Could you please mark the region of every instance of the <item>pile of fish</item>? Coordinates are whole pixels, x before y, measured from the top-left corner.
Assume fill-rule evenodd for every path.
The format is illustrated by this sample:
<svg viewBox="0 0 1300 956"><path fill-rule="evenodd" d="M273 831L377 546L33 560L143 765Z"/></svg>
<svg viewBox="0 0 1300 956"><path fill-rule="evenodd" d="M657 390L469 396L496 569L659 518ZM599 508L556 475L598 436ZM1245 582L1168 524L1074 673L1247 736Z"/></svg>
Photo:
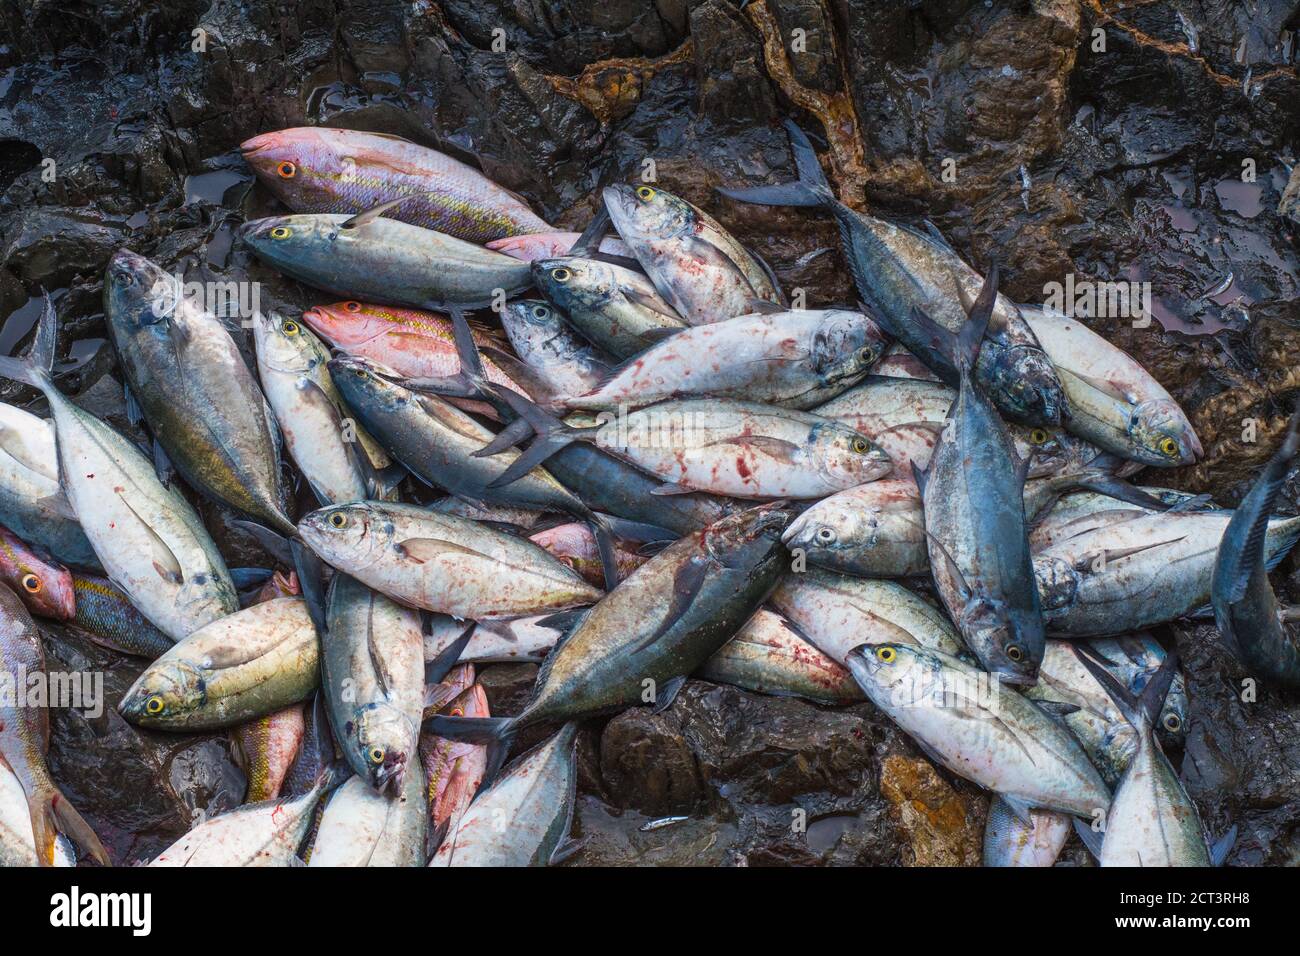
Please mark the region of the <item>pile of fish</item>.
<svg viewBox="0 0 1300 956"><path fill-rule="evenodd" d="M1177 660L1143 629L1212 610L1226 644L1264 682L1300 688L1300 659L1266 575L1300 537L1300 518L1273 517L1274 498L1300 445L1296 425L1240 509L1128 480L1139 468L1190 465L1203 451L1183 410L1139 364L1072 317L1011 302L928 226L918 230L858 212L836 199L805 136L789 124L799 182L721 191L736 201L809 207L834 216L861 303L847 308L790 309L772 270L702 210L651 183L605 187L601 212L583 234L555 231L516 197L457 160L392 136L316 127L266 133L242 144L247 164L290 213L246 222L239 237L260 260L322 294L302 315L252 315L253 369L226 323L202 308L162 266L122 248L104 275L104 309L126 386L129 417L152 438L147 450L63 395L52 379L59 322L49 301L28 355L0 360L0 373L40 391L49 417L0 404L0 649L7 674L45 672L39 617L62 622L149 664L116 707L130 723L163 732L226 731L249 782L245 806L198 823L151 865L548 865L572 855L577 733L583 720L637 706L668 708L689 676L833 706L871 701L939 765L993 794L984 850L987 865L1051 865L1074 829L1103 865L1206 865L1221 860L1232 840L1211 841L1163 748L1181 742L1188 703ZM10 697L0 703L0 864L110 863L96 835L49 778L47 710ZM542 662L530 700L512 716L492 715L475 668L492 661ZM232 510L267 554L266 568L228 568L191 497ZM549 728L545 742L506 763L519 732Z"/></svg>

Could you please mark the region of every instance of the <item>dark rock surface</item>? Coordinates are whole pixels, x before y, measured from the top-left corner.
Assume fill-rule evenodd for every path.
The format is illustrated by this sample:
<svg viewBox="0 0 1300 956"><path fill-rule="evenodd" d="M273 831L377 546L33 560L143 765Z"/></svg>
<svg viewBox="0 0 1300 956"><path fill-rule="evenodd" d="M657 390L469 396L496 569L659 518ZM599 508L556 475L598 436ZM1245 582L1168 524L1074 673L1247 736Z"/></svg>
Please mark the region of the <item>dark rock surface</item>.
<svg viewBox="0 0 1300 956"><path fill-rule="evenodd" d="M1063 275L1152 282L1156 323L1140 330L1113 318L1091 324L1144 363L1189 410L1208 455L1203 463L1159 479L1233 503L1274 445L1300 382L1296 222L1276 213L1296 155L1300 94L1294 51L1300 8L1293 0L1170 0L1124 5L1086 0L762 0L618 0L328 0L105 0L90 17L73 0L0 0L0 317L0 352L25 349L42 287L53 292L64 325L62 386L120 425L122 403L101 314L100 277L111 251L124 244L196 278L259 280L262 308L302 309L316 297L232 247L232 226L275 208L238 158L237 143L256 132L316 123L395 133L475 162L557 225L582 227L598 186L639 176L648 157L664 187L704 207L773 265L787 291L804 290L808 306L855 300L830 219L809 211L742 206L717 198L714 185L783 181L794 176L780 119L792 115L815 137L836 190L847 203L908 221L928 217L976 265L998 258L1012 296L1032 303ZM571 863L796 864L857 863L976 863L986 798L934 768L868 705L834 710L692 681L667 713L631 710L585 730L577 830L588 842ZM1243 702L1243 675L1206 626L1176 626L1160 634L1185 657L1193 713L1182 773L1213 831L1240 826L1235 865L1300 861L1300 700L1266 687ZM195 810L218 808L241 790L222 739L139 733L109 710L100 720L56 714L52 763L57 778L123 861L145 857L176 836ZM49 654L70 666L103 668L112 705L138 667L62 633L50 632ZM519 708L536 669L516 664L483 669L495 713ZM256 552L235 532L218 536L233 565L251 564ZM29 400L32 393L5 382L0 400ZM643 831L642 824L669 815L688 820ZM1246 420L1259 423L1255 441L1242 441Z"/></svg>

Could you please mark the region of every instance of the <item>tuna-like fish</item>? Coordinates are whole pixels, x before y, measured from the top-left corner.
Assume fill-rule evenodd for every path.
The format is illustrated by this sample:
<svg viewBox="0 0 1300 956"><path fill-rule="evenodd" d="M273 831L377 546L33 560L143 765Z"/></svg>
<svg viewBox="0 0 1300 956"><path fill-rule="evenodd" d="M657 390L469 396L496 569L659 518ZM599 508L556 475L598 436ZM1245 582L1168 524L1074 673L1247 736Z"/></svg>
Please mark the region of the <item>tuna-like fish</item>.
<svg viewBox="0 0 1300 956"><path fill-rule="evenodd" d="M177 491L164 485L136 445L105 423L79 407L55 388L51 375L58 321L48 298L29 359L0 358L0 374L39 388L49 403L57 432L60 485L109 578L130 597L135 607L174 641L239 608L237 594L224 562L194 509Z"/></svg>
<svg viewBox="0 0 1300 956"><path fill-rule="evenodd" d="M265 399L228 331L198 300L184 296L181 280L147 259L122 248L111 259L104 280L104 311L132 398L166 456L187 483L209 497L244 512L282 533L292 532L293 522L286 516L275 425Z"/></svg>
<svg viewBox="0 0 1300 956"><path fill-rule="evenodd" d="M568 566L532 542L472 520L436 513L414 505L369 501L322 509L303 517L298 532L310 548L330 565L405 605L476 620L504 617L509 618L595 603L603 595Z"/></svg>
<svg viewBox="0 0 1300 956"><path fill-rule="evenodd" d="M20 539L7 528L0 526L0 582L8 586L23 602L33 615L68 622L76 615L76 608L73 575L68 569L47 559L35 549Z"/></svg>
<svg viewBox="0 0 1300 956"><path fill-rule="evenodd" d="M585 393L596 387L612 373L613 359L602 353L573 331L563 317L545 302L535 299L523 299L508 304L500 313L501 322L515 352L526 367L525 374L515 374L515 378L525 381L536 378L547 393L564 396ZM530 393L538 395L538 390L530 388Z"/></svg>
<svg viewBox="0 0 1300 956"><path fill-rule="evenodd" d="M268 217L246 223L239 231L240 239L260 258L288 276L325 291L375 302L437 310L452 306L486 308L499 295L512 296L525 290L531 284L529 264L454 237L373 214L385 210L380 207L354 217L343 215L299 215Z"/></svg>
<svg viewBox="0 0 1300 956"><path fill-rule="evenodd" d="M297 127L261 134L241 143L244 159L270 191L293 211L307 213L359 213L391 199L406 198L393 212L394 218L473 242L480 242L552 230L540 217L536 216L522 199L469 166L445 154L393 135L322 127Z"/></svg>
<svg viewBox="0 0 1300 956"><path fill-rule="evenodd" d="M532 266L533 281L546 299L562 311L574 328L594 344L620 359L626 359L646 349L667 335L688 326L642 273L613 263L577 257L563 256L535 261Z"/></svg>
<svg viewBox="0 0 1300 956"><path fill-rule="evenodd" d="M256 604L201 627L149 665L130 688L119 705L119 712L130 722L153 730L186 731L228 728L265 715L305 699L319 684L319 641L303 598L287 597Z"/></svg>
<svg viewBox="0 0 1300 956"><path fill-rule="evenodd" d="M639 186L615 185L603 189L604 202L615 228L647 273L659 293L688 325L701 325L753 312L755 300L782 306L785 302L770 270L711 217L683 199L645 184Z"/></svg>
<svg viewBox="0 0 1300 956"><path fill-rule="evenodd" d="M960 374L952 346L935 344L949 341L964 324L963 301L978 294L982 278L942 239L853 210L838 200L832 191L809 140L796 125L786 122L800 179L797 183L746 189L718 189L724 195L747 203L823 207L833 214L839 226L846 259L861 299L885 331L928 364L943 382L957 388ZM1028 425L1060 425L1069 417L1068 402L1051 360L1013 303L999 294L991 305L988 335L982 345L971 375L998 409L1010 419Z"/></svg>
<svg viewBox="0 0 1300 956"><path fill-rule="evenodd" d="M564 405L571 408L595 409L646 406L665 399L698 396L740 399L808 410L858 382L881 355L887 339L865 314L844 310L810 310L740 316L678 332L629 360L591 390L562 392Z"/></svg>

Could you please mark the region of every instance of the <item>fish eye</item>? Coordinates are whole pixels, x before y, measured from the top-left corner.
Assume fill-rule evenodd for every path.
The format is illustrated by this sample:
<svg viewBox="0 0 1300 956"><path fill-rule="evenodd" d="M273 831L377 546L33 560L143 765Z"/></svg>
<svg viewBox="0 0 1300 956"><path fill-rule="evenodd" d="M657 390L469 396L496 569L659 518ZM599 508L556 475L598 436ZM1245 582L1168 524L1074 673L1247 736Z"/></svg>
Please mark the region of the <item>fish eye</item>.
<svg viewBox="0 0 1300 956"><path fill-rule="evenodd" d="M122 286L128 286L133 285L135 281L135 277L129 272L123 272L115 273L115 281Z"/></svg>
<svg viewBox="0 0 1300 956"><path fill-rule="evenodd" d="M882 663L889 664L895 661L897 654L895 648L888 646L882 646L877 649L876 656Z"/></svg>
<svg viewBox="0 0 1300 956"><path fill-rule="evenodd" d="M566 268L560 268L552 269L551 275L553 279L560 283L567 282L571 277L572 273Z"/></svg>
<svg viewBox="0 0 1300 956"><path fill-rule="evenodd" d="M290 237L292 233L291 228L284 226L277 226L270 231L271 238L276 239L285 239Z"/></svg>
<svg viewBox="0 0 1300 956"><path fill-rule="evenodd" d="M1034 445L1042 445L1048 442L1051 436L1049 432L1042 428L1035 428L1031 430L1029 438Z"/></svg>
<svg viewBox="0 0 1300 956"><path fill-rule="evenodd" d="M852 446L853 451L858 454L863 454L867 453L870 447L869 443L861 437L853 439Z"/></svg>
<svg viewBox="0 0 1300 956"><path fill-rule="evenodd" d="M299 326L293 321L289 320L284 322L282 325L282 330L285 335L292 336L297 335L299 331Z"/></svg>
<svg viewBox="0 0 1300 956"><path fill-rule="evenodd" d="M454 707L449 712L450 716L459 717L464 717L464 709L460 707Z"/></svg>
<svg viewBox="0 0 1300 956"><path fill-rule="evenodd" d="M652 187L642 185L635 190L637 197L643 201L647 202L654 198L656 194L656 192Z"/></svg>
<svg viewBox="0 0 1300 956"><path fill-rule="evenodd" d="M373 764L381 764L383 761L385 756L385 752L382 748L376 747L370 750L368 755L370 760Z"/></svg>
<svg viewBox="0 0 1300 956"><path fill-rule="evenodd" d="M288 161L283 161L277 165L277 174L284 179L291 179L296 175L297 169L295 163Z"/></svg>
<svg viewBox="0 0 1300 956"><path fill-rule="evenodd" d="M824 542L830 542L834 540L835 536L835 532L829 527L822 527L817 531L816 536L817 540Z"/></svg>
<svg viewBox="0 0 1300 956"><path fill-rule="evenodd" d="M148 714L155 715L162 713L165 707L163 699L159 695L154 695L146 701L145 709Z"/></svg>
<svg viewBox="0 0 1300 956"><path fill-rule="evenodd" d="M548 310L543 306L537 306L533 308L532 313L536 319L544 319L549 315Z"/></svg>
<svg viewBox="0 0 1300 956"><path fill-rule="evenodd" d="M868 346L859 350L858 355L860 361L867 364L871 363L875 359L876 353L874 349Z"/></svg>
<svg viewBox="0 0 1300 956"><path fill-rule="evenodd" d="M37 575L29 572L22 577L21 584L25 591L32 594L39 593L43 586L41 578Z"/></svg>
<svg viewBox="0 0 1300 956"><path fill-rule="evenodd" d="M345 310L352 313L356 313L361 311L361 304L356 301L349 301L344 304Z"/></svg>
<svg viewBox="0 0 1300 956"><path fill-rule="evenodd" d="M337 529L344 528L348 523L348 517L344 512L336 511L327 518L329 525ZM358 373L363 375L365 374L362 370L358 370Z"/></svg>
<svg viewBox="0 0 1300 956"><path fill-rule="evenodd" d="M1158 444L1158 448L1161 453L1167 456L1172 457L1178 452L1178 443L1171 437L1164 437Z"/></svg>
<svg viewBox="0 0 1300 956"><path fill-rule="evenodd" d="M1005 649L1005 653L1008 659L1014 663L1019 663L1024 660L1025 656L1021 647L1015 644L1011 644Z"/></svg>
<svg viewBox="0 0 1300 956"><path fill-rule="evenodd" d="M1182 727L1182 719L1176 714L1171 713L1166 715L1163 721L1164 727L1171 732L1178 732Z"/></svg>

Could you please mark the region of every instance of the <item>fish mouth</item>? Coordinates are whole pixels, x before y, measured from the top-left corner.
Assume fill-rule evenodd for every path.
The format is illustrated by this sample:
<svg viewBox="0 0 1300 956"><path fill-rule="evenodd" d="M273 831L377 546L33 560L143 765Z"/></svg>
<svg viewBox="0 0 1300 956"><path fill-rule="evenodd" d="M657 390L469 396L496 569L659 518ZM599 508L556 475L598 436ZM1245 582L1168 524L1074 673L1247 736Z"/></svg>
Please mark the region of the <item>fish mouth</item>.
<svg viewBox="0 0 1300 956"><path fill-rule="evenodd" d="M391 764L387 762L372 773L374 789L379 793L394 797L400 796L405 776L406 768L405 754L394 758Z"/></svg>
<svg viewBox="0 0 1300 956"><path fill-rule="evenodd" d="M1025 687L1034 686L1038 680L1038 667L1034 666L1031 672L1000 667L990 672L993 677L1002 683L1017 687Z"/></svg>
<svg viewBox="0 0 1300 956"><path fill-rule="evenodd" d="M278 144L279 139L276 133L263 133L243 141L239 147L244 158L247 159L260 151L274 147Z"/></svg>

